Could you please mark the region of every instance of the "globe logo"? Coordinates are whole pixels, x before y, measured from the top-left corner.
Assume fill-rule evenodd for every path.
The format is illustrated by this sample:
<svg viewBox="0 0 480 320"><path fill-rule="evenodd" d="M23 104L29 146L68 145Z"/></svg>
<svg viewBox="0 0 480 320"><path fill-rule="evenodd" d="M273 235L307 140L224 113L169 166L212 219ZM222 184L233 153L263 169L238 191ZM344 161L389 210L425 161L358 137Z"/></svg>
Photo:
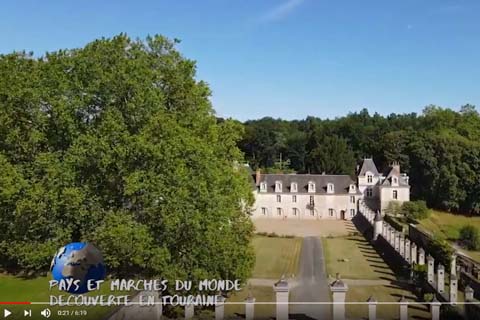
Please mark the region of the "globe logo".
<svg viewBox="0 0 480 320"><path fill-rule="evenodd" d="M50 271L53 279L59 282L66 281L72 282L72 278L76 284L68 287L67 292L75 294L80 294L88 292L88 282L103 280L106 274L106 269L101 252L92 244L85 242L73 242L59 249L52 260Z"/></svg>

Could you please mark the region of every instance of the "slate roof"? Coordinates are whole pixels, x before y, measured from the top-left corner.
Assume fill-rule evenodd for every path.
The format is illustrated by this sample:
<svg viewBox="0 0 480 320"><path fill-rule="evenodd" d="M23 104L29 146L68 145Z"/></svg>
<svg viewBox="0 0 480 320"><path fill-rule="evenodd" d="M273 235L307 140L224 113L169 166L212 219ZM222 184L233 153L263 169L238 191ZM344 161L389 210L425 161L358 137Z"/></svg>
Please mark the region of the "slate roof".
<svg viewBox="0 0 480 320"><path fill-rule="evenodd" d="M362 166L358 175L361 176L365 176L367 171L368 171L372 173L376 176L378 176L380 175L376 166L372 158L365 158L363 161Z"/></svg>
<svg viewBox="0 0 480 320"><path fill-rule="evenodd" d="M409 186L406 176L402 175L399 170L398 166L394 166L389 169L387 176L381 184L383 186L391 186L392 184L392 180L393 176L398 178L398 185L401 186Z"/></svg>
<svg viewBox="0 0 480 320"><path fill-rule="evenodd" d="M275 183L278 181L282 182L282 193L289 193L290 191L292 181L297 183L297 193L308 193L308 183L311 181L315 183L315 194L327 194L327 187L328 183L332 183L334 186L334 190L333 194L348 194L350 185L352 184L356 184L349 175L331 175L309 174L261 174L260 182L267 182L267 193L275 193ZM357 187L357 194L361 194Z"/></svg>

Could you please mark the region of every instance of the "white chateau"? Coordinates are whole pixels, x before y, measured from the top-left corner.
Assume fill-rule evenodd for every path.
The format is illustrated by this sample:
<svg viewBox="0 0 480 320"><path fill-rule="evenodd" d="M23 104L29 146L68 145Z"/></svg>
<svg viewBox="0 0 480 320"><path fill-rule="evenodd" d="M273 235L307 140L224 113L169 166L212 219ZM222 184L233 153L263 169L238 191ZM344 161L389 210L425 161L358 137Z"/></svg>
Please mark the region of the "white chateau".
<svg viewBox="0 0 480 320"><path fill-rule="evenodd" d="M303 174L263 174L259 171L252 173L255 185L254 195L255 203L252 209L252 218L259 218L263 217L285 219L339 219L350 220L356 215L359 202L363 201L374 210L380 210L383 215L388 205L392 200L401 203L410 200L410 191L409 178L405 173L401 173L399 163L392 164L384 174L380 174L372 158L365 158L357 174L357 181L352 180L351 176L345 175Z"/></svg>

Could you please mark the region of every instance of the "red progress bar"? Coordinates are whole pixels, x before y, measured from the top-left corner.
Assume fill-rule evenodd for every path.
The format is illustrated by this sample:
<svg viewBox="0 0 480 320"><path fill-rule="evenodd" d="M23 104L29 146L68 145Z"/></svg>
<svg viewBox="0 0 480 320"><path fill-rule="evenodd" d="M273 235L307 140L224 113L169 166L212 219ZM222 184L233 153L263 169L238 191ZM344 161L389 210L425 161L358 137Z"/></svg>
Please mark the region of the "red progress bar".
<svg viewBox="0 0 480 320"><path fill-rule="evenodd" d="M0 305L29 305L32 303L30 302L1 302L0 300Z"/></svg>

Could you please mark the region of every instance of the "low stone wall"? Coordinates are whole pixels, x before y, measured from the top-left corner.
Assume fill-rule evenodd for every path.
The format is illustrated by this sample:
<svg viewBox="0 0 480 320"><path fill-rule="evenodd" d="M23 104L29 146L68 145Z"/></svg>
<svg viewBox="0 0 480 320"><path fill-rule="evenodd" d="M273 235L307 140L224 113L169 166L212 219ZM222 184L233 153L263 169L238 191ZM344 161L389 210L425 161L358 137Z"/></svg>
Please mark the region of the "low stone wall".
<svg viewBox="0 0 480 320"><path fill-rule="evenodd" d="M431 239L431 235L420 230L412 224L409 224L408 233L408 235L411 240L416 243L416 245L424 248L428 248L430 245Z"/></svg>

